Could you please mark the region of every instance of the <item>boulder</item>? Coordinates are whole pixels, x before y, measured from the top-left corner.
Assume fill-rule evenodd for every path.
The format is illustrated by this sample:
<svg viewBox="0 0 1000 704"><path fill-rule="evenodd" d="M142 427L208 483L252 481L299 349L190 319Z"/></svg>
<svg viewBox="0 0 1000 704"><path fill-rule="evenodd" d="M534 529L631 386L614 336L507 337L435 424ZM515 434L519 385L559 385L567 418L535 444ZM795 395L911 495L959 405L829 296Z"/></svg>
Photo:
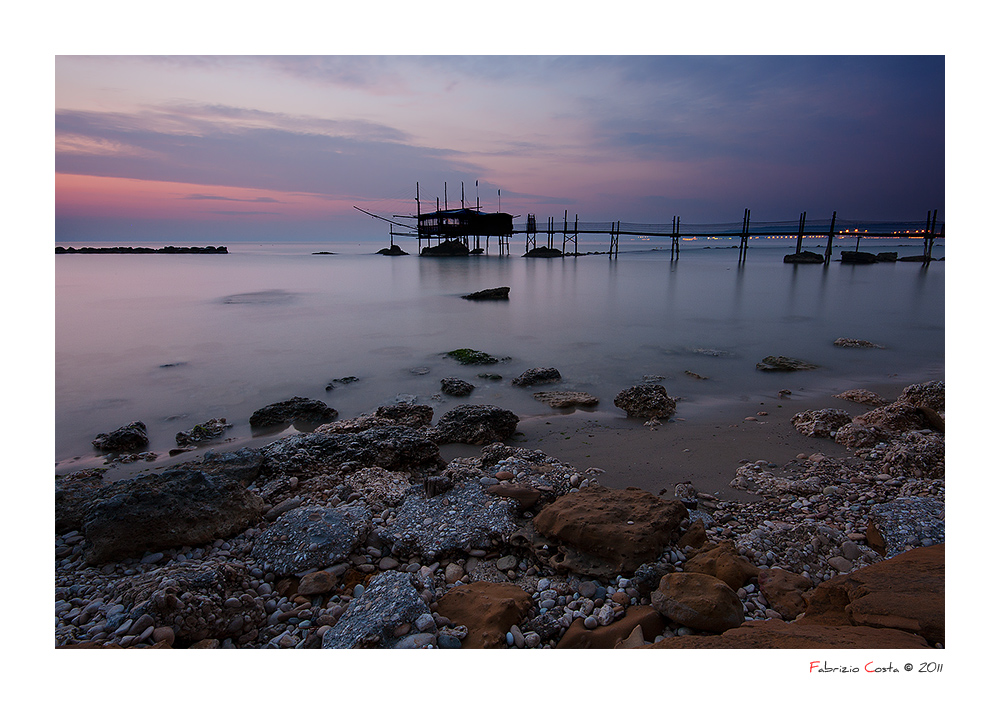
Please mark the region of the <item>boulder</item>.
<svg viewBox="0 0 1000 704"><path fill-rule="evenodd" d="M592 486L560 497L540 511L533 521L533 528L547 540L550 565L556 568L594 576L609 577L633 572L642 564L659 557L664 548L676 540L681 521L687 517L687 511L679 501L662 499L637 488L615 489L599 486Z"/></svg>
<svg viewBox="0 0 1000 704"><path fill-rule="evenodd" d="M308 477L337 470L345 463L355 463L361 467L380 467L387 470L405 472L411 475L422 476L436 472L445 466L438 447L428 436L426 431L394 425L374 427L360 432L335 434L321 433L299 434L280 439L262 448L264 463L261 471L265 476L282 475Z"/></svg>
<svg viewBox="0 0 1000 704"><path fill-rule="evenodd" d="M877 394L865 389L853 389L834 395L834 398L847 400L866 405L875 406L881 406L886 405L890 402Z"/></svg>
<svg viewBox="0 0 1000 704"><path fill-rule="evenodd" d="M661 580L658 589L651 593L650 600L652 607L674 622L693 629L718 633L737 627L744 621L744 607L737 594L725 582L710 575L684 572L665 575Z"/></svg>
<svg viewBox="0 0 1000 704"><path fill-rule="evenodd" d="M800 360L783 356L767 356L755 365L758 370L770 372L775 371L786 372L817 369L816 365Z"/></svg>
<svg viewBox="0 0 1000 704"><path fill-rule="evenodd" d="M638 626L644 641L653 641L657 636L662 634L666 625L661 614L651 606L633 606L627 610L622 618L609 625L588 630L584 625L584 619L575 619L557 644L556 649L612 649L629 637Z"/></svg>
<svg viewBox="0 0 1000 704"><path fill-rule="evenodd" d="M135 421L108 433L103 433L96 436L92 443L94 447L103 452L130 452L149 445L146 425L140 421Z"/></svg>
<svg viewBox="0 0 1000 704"><path fill-rule="evenodd" d="M833 407L819 410L808 410L792 415L791 422L798 432L809 437L833 437L842 426L852 422L852 416L847 412Z"/></svg>
<svg viewBox="0 0 1000 704"><path fill-rule="evenodd" d="M443 393L453 396L461 397L470 395L475 388L473 384L458 378L448 377L441 380L441 389Z"/></svg>
<svg viewBox="0 0 1000 704"><path fill-rule="evenodd" d="M878 444L889 441L892 437L892 433L876 426L872 426L853 421L839 427L834 435L835 442L850 449L873 448Z"/></svg>
<svg viewBox="0 0 1000 704"><path fill-rule="evenodd" d="M359 597L353 599L341 617L323 636L322 649L391 648L400 639L395 634L400 627L413 622L423 615L430 613L427 605L422 599L409 574L396 571L384 571L373 577Z"/></svg>
<svg viewBox="0 0 1000 704"><path fill-rule="evenodd" d="M593 406L599 403L599 398L583 392L562 391L558 392L537 392L533 394L533 398L548 404L554 408L567 408L575 406Z"/></svg>
<svg viewBox="0 0 1000 704"><path fill-rule="evenodd" d="M512 499L516 501L522 510L527 510L533 507L539 500L542 496L542 492L527 484L499 484L486 487L486 491L493 495Z"/></svg>
<svg viewBox="0 0 1000 704"><path fill-rule="evenodd" d="M88 563L97 564L129 557L141 556L143 552L185 545L196 545L231 536L242 531L259 520L263 513L263 503L260 498L246 489L238 480L222 475L193 470L171 469L158 475L144 476L117 482L106 490L88 508L82 529L86 539L84 555Z"/></svg>
<svg viewBox="0 0 1000 704"><path fill-rule="evenodd" d="M468 348L461 348L447 352L446 355L463 365L490 365L505 361L506 358L502 359L481 351L475 350Z"/></svg>
<svg viewBox="0 0 1000 704"><path fill-rule="evenodd" d="M468 256L470 253L469 247L461 241L456 239L448 239L437 245L424 247L421 251L420 256Z"/></svg>
<svg viewBox="0 0 1000 704"><path fill-rule="evenodd" d="M917 407L928 407L939 413L943 413L945 409L945 386L943 381L933 381L907 386L897 400Z"/></svg>
<svg viewBox="0 0 1000 704"><path fill-rule="evenodd" d="M491 550L495 541L506 539L517 527L513 522L513 502L488 493L479 482L472 480L453 487L428 498L421 486L411 488L396 512L396 519L382 535L396 555L421 555L424 559L433 560L438 556L454 552L468 552L472 550Z"/></svg>
<svg viewBox="0 0 1000 704"><path fill-rule="evenodd" d="M561 250L544 246L534 247L523 255L523 257L534 258L532 257L541 258L555 258L565 256Z"/></svg>
<svg viewBox="0 0 1000 704"><path fill-rule="evenodd" d="M721 540L718 545L707 545L705 549L691 555L685 563L684 570L688 572L706 574L721 580L734 590L741 588L758 576L759 568L739 554L732 540Z"/></svg>
<svg viewBox="0 0 1000 704"><path fill-rule="evenodd" d="M545 368L536 367L527 370L511 381L512 385L522 387L544 384L555 383L561 380L561 376L558 370L554 368Z"/></svg>
<svg viewBox="0 0 1000 704"><path fill-rule="evenodd" d="M918 636L895 629L815 625L798 622L792 623L772 619L763 621L747 621L737 628L726 631L720 635L700 636L685 636L669 638L645 647L655 649L808 649L812 650L829 649L902 649L929 648L926 640Z"/></svg>
<svg viewBox="0 0 1000 704"><path fill-rule="evenodd" d="M668 418L676 411L676 400L667 395L666 389L661 385L650 383L646 383L633 386L618 393L614 400L614 405L626 411L627 417L652 418Z"/></svg>
<svg viewBox="0 0 1000 704"><path fill-rule="evenodd" d="M478 445L484 445L505 440L514 434L519 418L513 412L490 405L461 405L443 415L436 426L432 431L431 436L437 444L460 443Z"/></svg>
<svg viewBox="0 0 1000 704"><path fill-rule="evenodd" d="M299 421L311 424L317 424L326 423L334 420L338 414L336 410L329 407L323 402L302 397L293 397L291 399L266 406L254 412L249 419L250 426L256 428L277 426Z"/></svg>
<svg viewBox="0 0 1000 704"><path fill-rule="evenodd" d="M918 407L904 401L896 401L874 409L854 418L854 422L869 426L877 427L889 432L898 433L931 428L928 418Z"/></svg>
<svg viewBox="0 0 1000 704"><path fill-rule="evenodd" d="M499 648L505 644L505 635L513 625L519 624L533 606L532 597L517 585L509 583L474 582L467 585L460 585L447 592L438 602L438 613L458 625L465 626L469 633L462 643L462 648Z"/></svg>
<svg viewBox="0 0 1000 704"><path fill-rule="evenodd" d="M788 254L783 257L783 262L787 263L820 264L825 262L825 256L816 252L805 250L796 253Z"/></svg>
<svg viewBox="0 0 1000 704"><path fill-rule="evenodd" d="M119 580L111 592L128 609L120 615L124 623L126 617L134 622L145 617L152 626L172 628L175 640L183 644L190 644L206 639L231 639L240 646L253 640L267 620L262 603L246 592L246 586L252 579L245 565L240 562L210 559L197 562L173 563Z"/></svg>
<svg viewBox="0 0 1000 704"><path fill-rule="evenodd" d="M758 584L762 593L772 608L780 614L783 619L792 620L801 614L805 612L807 604L804 597L805 593L813 588L812 581L800 574L791 573L779 568L760 570L758 576Z"/></svg>
<svg viewBox="0 0 1000 704"><path fill-rule="evenodd" d="M254 539L250 555L257 561L263 564L266 571L271 571L281 577L309 570L322 569L345 560L354 548L365 540L369 532L372 517L368 508L364 504L353 503L334 507L318 506L303 506L286 512Z"/></svg>
<svg viewBox="0 0 1000 704"><path fill-rule="evenodd" d="M843 250L841 254L842 263L861 264L871 264L877 262L878 258L876 254L870 252Z"/></svg>
<svg viewBox="0 0 1000 704"><path fill-rule="evenodd" d="M408 255L409 253L404 250L397 244L393 243L390 247L381 249L376 253L386 256L397 256Z"/></svg>
<svg viewBox="0 0 1000 704"><path fill-rule="evenodd" d="M300 580L297 593L304 596L312 596L326 593L334 589L337 584L337 578L333 573L321 570L304 575Z"/></svg>
<svg viewBox="0 0 1000 704"><path fill-rule="evenodd" d="M463 299L470 300L509 300L509 295L510 287L500 287L482 290L462 296Z"/></svg>
<svg viewBox="0 0 1000 704"><path fill-rule="evenodd" d="M945 549L943 544L914 549L891 558L823 582L806 595L808 606L800 623L839 626L866 626L881 630L893 629L918 635L931 645L945 643Z"/></svg>

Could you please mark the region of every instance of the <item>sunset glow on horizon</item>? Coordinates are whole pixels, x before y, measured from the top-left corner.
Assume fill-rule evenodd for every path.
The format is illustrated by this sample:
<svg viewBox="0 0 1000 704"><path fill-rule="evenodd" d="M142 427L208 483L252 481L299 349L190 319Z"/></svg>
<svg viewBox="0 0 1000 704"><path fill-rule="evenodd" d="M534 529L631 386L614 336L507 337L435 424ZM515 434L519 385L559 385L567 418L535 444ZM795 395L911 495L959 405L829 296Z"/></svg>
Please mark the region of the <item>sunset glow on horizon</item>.
<svg viewBox="0 0 1000 704"><path fill-rule="evenodd" d="M365 239L383 234L388 226L354 210L354 204L386 216L414 213L417 182L425 211L439 201L457 207L464 187L467 204L524 215L657 223L738 221L747 206L762 220L791 220L804 210L854 219L918 219L931 207L944 214L944 58L940 56L623 56L421 56L219 57L63 56L56 57L56 241L134 238L145 222L156 223L156 235L176 238Z"/></svg>

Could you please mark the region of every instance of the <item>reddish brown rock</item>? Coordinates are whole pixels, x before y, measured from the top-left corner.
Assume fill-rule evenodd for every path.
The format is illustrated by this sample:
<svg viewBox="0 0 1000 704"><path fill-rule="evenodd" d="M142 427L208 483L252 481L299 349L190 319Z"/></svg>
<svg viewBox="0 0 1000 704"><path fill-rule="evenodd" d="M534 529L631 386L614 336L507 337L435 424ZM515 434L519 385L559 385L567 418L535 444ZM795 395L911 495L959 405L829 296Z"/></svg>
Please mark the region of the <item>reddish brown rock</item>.
<svg viewBox="0 0 1000 704"><path fill-rule="evenodd" d="M677 542L677 546L683 550L686 547L690 546L696 549L702 548L707 540L707 535L703 520L699 517L681 537Z"/></svg>
<svg viewBox="0 0 1000 704"><path fill-rule="evenodd" d="M893 649L929 648L927 642L920 636L894 629L851 626L833 626L785 622L776 620L748 621L739 627L727 631L719 635L703 636L685 636L665 639L646 648L659 649Z"/></svg>
<svg viewBox="0 0 1000 704"><path fill-rule="evenodd" d="M744 621L744 608L738 596L725 582L710 575L695 573L675 573L666 575L661 579L658 589L650 594L651 606L672 621L694 629L719 633L738 626Z"/></svg>
<svg viewBox="0 0 1000 704"><path fill-rule="evenodd" d="M594 576L608 577L630 573L644 563L659 557L665 547L676 541L680 524L688 512L679 501L661 499L648 492L635 488L617 489L595 486L562 496L542 510L533 520L534 529L549 541L554 554L549 561L552 566Z"/></svg>
<svg viewBox="0 0 1000 704"><path fill-rule="evenodd" d="M625 615L619 620L606 626L588 629L583 624L583 619L575 619L556 646L557 649L612 649L619 643L628 638L636 627L640 627L644 640L651 641L663 632L666 625L660 613L650 606L634 606L626 611Z"/></svg>
<svg viewBox="0 0 1000 704"><path fill-rule="evenodd" d="M805 612L807 605L803 594L813 587L812 581L804 576L776 568L759 570L758 579L758 586L772 608L780 614L784 620L791 620Z"/></svg>
<svg viewBox="0 0 1000 704"><path fill-rule="evenodd" d="M745 585L757 576L759 569L744 557L739 554L732 540L722 540L715 546L710 545L689 558L684 567L686 572L707 574L715 577L726 583L731 589L736 590Z"/></svg>
<svg viewBox="0 0 1000 704"><path fill-rule="evenodd" d="M892 558L824 582L805 596L809 605L801 622L832 625L869 626L882 629L897 629L917 634L931 644L944 644L945 581L944 544L914 549Z"/></svg>
<svg viewBox="0 0 1000 704"><path fill-rule="evenodd" d="M458 625L465 625L469 634L462 642L462 648L498 648L505 642L505 636L510 627L520 622L532 606L531 596L515 584L507 583L476 582L453 588L438 601L438 613Z"/></svg>
<svg viewBox="0 0 1000 704"><path fill-rule="evenodd" d="M523 510L531 508L541 497L541 492L528 485L508 485L500 484L496 485L488 486L486 490L488 493L507 498L511 498L517 501Z"/></svg>
<svg viewBox="0 0 1000 704"><path fill-rule="evenodd" d="M305 596L309 596L323 594L331 590L336 586L337 580L332 573L324 571L318 571L306 575L301 578L298 588L298 594Z"/></svg>

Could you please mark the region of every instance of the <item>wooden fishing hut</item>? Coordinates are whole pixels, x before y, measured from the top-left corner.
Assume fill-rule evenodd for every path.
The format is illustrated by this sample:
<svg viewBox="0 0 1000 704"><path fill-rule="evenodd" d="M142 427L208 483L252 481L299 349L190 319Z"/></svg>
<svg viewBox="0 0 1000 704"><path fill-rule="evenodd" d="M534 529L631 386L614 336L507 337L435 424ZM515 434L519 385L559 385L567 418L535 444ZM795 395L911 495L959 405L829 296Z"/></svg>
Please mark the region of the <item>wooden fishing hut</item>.
<svg viewBox="0 0 1000 704"><path fill-rule="evenodd" d="M464 183L462 189L462 207L455 209L447 209L447 195L445 195L445 209L441 208L438 200L436 210L426 213L421 213L419 187L417 183L417 223L416 234L420 254L429 256L458 255L465 253L483 253L481 238L485 240L485 250L488 254L490 236L495 236L499 244L499 254L509 253L509 239L513 233L513 215L501 212L489 213L483 212L478 202L475 208L465 207L464 198ZM437 245L429 247L431 241L436 241ZM428 247L424 247L423 241L428 240Z"/></svg>

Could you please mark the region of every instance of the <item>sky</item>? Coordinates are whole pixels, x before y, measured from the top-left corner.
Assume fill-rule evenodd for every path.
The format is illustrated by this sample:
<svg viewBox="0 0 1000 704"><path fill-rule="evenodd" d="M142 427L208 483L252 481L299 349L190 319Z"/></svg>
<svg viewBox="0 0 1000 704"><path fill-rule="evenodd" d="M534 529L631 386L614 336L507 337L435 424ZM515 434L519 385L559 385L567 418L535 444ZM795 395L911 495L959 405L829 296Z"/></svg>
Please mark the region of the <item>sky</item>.
<svg viewBox="0 0 1000 704"><path fill-rule="evenodd" d="M804 210L809 218L861 220L922 220L932 208L945 218L945 57L941 55L734 55L450 55L446 56L330 55L55 55L55 241L328 241L384 238L389 226L356 210L355 206L385 216L415 214L415 189L419 182L422 212L440 206L468 205L546 219L669 224L676 214L685 223L740 222L747 207L755 221L796 221Z"/></svg>

